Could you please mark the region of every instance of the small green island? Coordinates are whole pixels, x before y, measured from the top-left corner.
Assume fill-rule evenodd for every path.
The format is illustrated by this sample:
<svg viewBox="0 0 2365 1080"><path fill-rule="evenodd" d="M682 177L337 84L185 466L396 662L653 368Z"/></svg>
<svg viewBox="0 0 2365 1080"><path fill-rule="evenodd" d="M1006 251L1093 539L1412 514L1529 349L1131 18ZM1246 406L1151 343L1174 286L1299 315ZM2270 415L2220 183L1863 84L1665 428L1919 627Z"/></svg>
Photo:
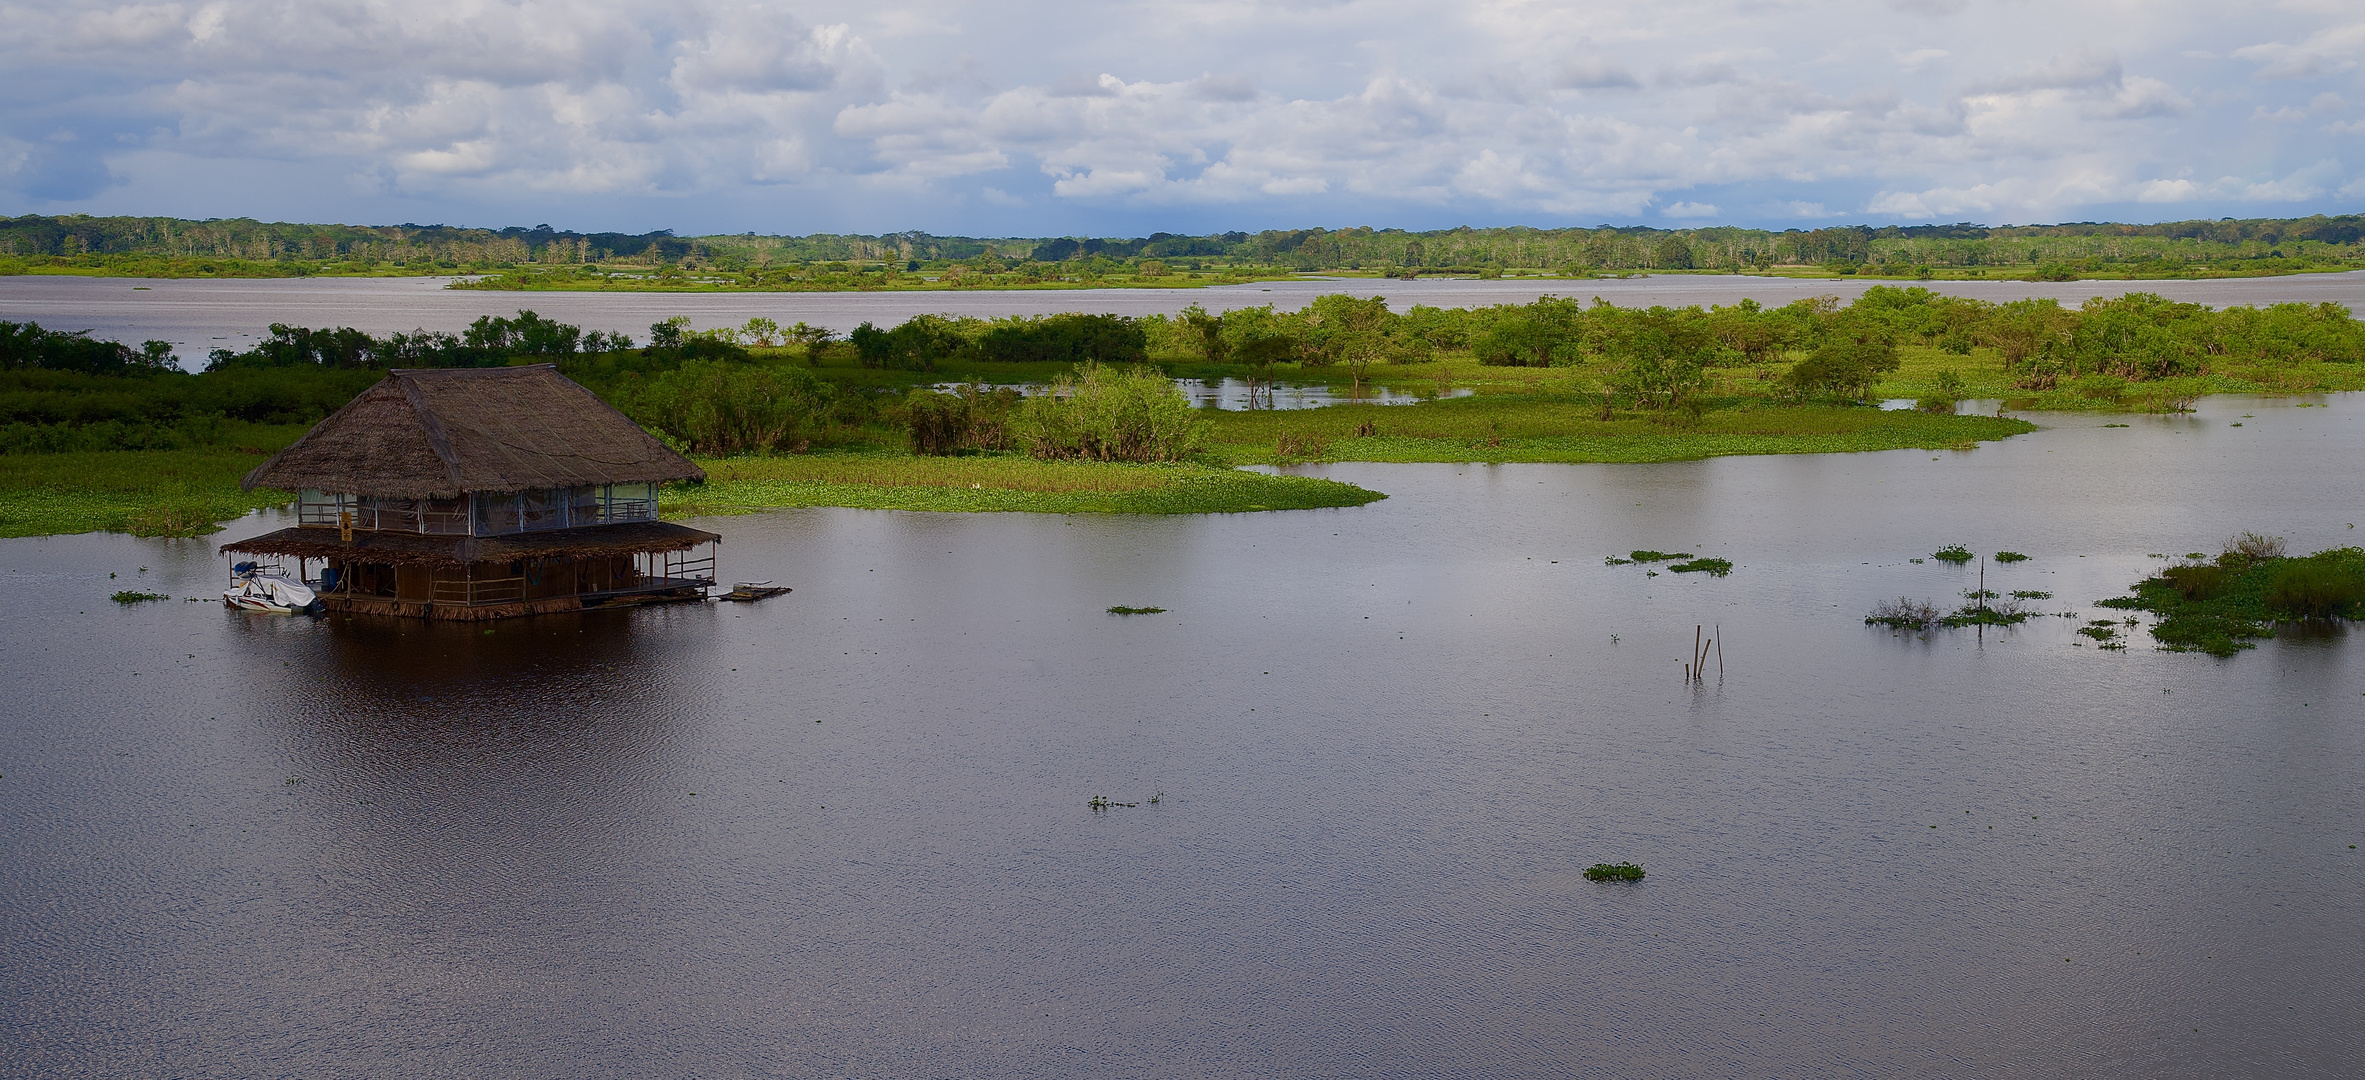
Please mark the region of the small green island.
<svg viewBox="0 0 2365 1080"><path fill-rule="evenodd" d="M2130 595L2099 600L2099 606L2154 615L2148 632L2164 651L2199 651L2222 659L2289 630L2365 621L2365 547L2336 548L2304 556L2291 556L2283 539L2252 532L2235 536L2215 558L2195 553L2137 584ZM2109 630L2109 624L2098 620L2080 632ZM2086 635L2108 643L2110 635L2091 632Z"/></svg>
<svg viewBox="0 0 2365 1080"><path fill-rule="evenodd" d="M2365 388L2365 329L2335 304L2213 309L2138 292L2067 308L2047 300L1990 304L1910 286L1877 286L1856 301L1638 309L1558 297L1473 309L1391 308L1384 299L1325 294L1295 312L1269 306L1142 317L1084 314L984 319L921 315L889 328L864 323L847 334L756 318L741 326L698 329L680 316L653 324L646 339L583 330L522 310L451 333L372 334L279 325L248 351L216 350L202 372L181 371L161 341L135 348L25 323L0 323L0 536L111 530L154 536L196 536L251 510L288 503L291 492L240 490L239 478L391 369L551 364L705 467L706 481L666 487L662 510L674 517L814 506L940 511L1189 514L1355 507L1386 496L1370 487L1291 471L1312 463L1663 462L1740 455L1967 449L2034 429L2022 418L1961 412L1964 399L1999 399L2012 409L2182 411L2204 393ZM1263 408L1194 409L1182 383L1221 381ZM1725 560L1637 551L1677 573L1728 574ZM1281 387L1328 397L1322 408L1271 408ZM1873 407L1903 397L1917 408Z"/></svg>

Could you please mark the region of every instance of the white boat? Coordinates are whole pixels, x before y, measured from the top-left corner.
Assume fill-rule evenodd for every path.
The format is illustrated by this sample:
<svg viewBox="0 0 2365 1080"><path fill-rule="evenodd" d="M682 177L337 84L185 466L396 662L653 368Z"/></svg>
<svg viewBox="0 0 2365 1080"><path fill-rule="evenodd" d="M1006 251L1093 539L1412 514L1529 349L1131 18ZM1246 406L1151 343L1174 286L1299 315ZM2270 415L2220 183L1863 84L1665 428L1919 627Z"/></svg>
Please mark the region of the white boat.
<svg viewBox="0 0 2365 1080"><path fill-rule="evenodd" d="M225 606L237 610L291 614L302 613L317 614L322 606L313 589L275 567L260 567L252 563L241 562L234 566L232 587L223 594Z"/></svg>

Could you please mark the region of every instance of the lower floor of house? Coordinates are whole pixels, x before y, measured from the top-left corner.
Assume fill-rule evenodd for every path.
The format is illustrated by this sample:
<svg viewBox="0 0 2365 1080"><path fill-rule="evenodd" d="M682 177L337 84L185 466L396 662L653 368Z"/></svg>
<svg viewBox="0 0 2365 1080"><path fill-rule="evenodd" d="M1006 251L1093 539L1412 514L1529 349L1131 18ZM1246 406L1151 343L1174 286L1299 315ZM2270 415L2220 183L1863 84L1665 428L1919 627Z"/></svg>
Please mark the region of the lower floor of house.
<svg viewBox="0 0 2365 1080"><path fill-rule="evenodd" d="M294 562L295 575L313 588L326 611L464 621L702 598L715 581L714 535L651 522L639 527L611 526L519 542L452 541L381 534L347 539L336 530L297 528L223 546L225 553L261 555ZM649 550L651 529L675 530L686 535L662 537L668 547ZM604 535L628 527L632 532Z"/></svg>

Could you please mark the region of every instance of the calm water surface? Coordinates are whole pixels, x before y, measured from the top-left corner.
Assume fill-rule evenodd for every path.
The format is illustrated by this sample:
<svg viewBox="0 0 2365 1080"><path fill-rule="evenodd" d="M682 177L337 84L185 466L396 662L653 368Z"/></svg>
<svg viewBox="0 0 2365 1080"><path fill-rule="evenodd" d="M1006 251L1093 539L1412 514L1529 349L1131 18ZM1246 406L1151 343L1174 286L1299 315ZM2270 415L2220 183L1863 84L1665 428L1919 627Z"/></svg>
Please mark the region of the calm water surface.
<svg viewBox="0 0 2365 1080"><path fill-rule="evenodd" d="M2277 640L2231 659L2080 647L2072 618L1915 638L1861 624L1880 597L1952 598L1977 572L1910 560L1951 542L2036 556L1987 578L2086 619L2157 560L2259 528L2306 550L2358 542L2365 401L2213 399L2194 417L2049 417L2047 431L1966 452L1732 459L1651 466L1335 466L1323 471L1391 494L1362 509L1189 518L938 515L820 509L721 519L725 578L779 578L797 591L759 605L681 606L460 627L242 616L208 603L109 604L125 584L200 597L220 588L219 542L280 524L256 517L201 543L100 535L0 542L11 689L0 716L0 1074L51 1077L2355 1076L2365 1072L2365 704L2365 643L2343 634ZM1636 546L1721 555L1737 564L1722 581L1602 564ZM1723 677L1688 689L1678 675L1697 624L1722 625ZM1583 866L1632 858L1650 869L1639 885L1589 884ZM1160 616L1105 616L1109 604L1165 606Z"/></svg>
<svg viewBox="0 0 2365 1080"><path fill-rule="evenodd" d="M184 361L200 362L211 348L245 349L274 322L313 327L349 326L378 335L421 328L455 332L482 315L508 316L522 307L588 329L626 333L645 341L650 324L675 315L688 315L697 329L742 325L759 314L785 325L803 321L845 332L866 320L889 326L925 312L989 317L1082 311L1132 315L1173 314L1196 302L1213 311L1268 304L1295 311L1325 292L1385 297L1400 311L1418 303L1449 308L1528 302L1542 295L1602 298L1622 306L1729 304L1748 296L1773 305L1825 294L1852 299L1874 284L1921 285L1946 293L1998 301L2045 295L2070 303L2137 290L2214 305L2337 302L2365 312L2365 272L2200 281L1930 282L1670 275L1584 281L1309 279L1196 289L1112 289L1060 291L700 294L500 292L447 289L448 279L350 279L172 280L28 276L0 277L0 318L35 321L49 328L90 330L100 337L130 342L158 339L174 342Z"/></svg>

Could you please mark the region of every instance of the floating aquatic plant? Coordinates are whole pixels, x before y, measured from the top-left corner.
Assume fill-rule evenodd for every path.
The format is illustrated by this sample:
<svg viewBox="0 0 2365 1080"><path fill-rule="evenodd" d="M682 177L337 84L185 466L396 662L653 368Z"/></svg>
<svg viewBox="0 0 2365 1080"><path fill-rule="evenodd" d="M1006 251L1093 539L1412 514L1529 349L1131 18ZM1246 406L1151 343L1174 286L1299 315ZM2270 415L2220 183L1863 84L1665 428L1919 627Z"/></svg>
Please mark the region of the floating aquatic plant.
<svg viewBox="0 0 2365 1080"><path fill-rule="evenodd" d="M1955 564L1968 563L1975 555L1963 545L1957 544L1947 546L1932 553L1931 557L1947 563Z"/></svg>
<svg viewBox="0 0 2365 1080"><path fill-rule="evenodd" d="M2013 551L1998 551L1993 557L1997 563L2015 563L2029 560L2030 556Z"/></svg>
<svg viewBox="0 0 2365 1080"><path fill-rule="evenodd" d="M1650 550L1636 550L1630 553L1629 557L1632 562L1644 563L1692 559L1694 554L1687 552L1662 552Z"/></svg>
<svg viewBox="0 0 2365 1080"><path fill-rule="evenodd" d="M1629 862L1622 862L1617 864L1599 863L1587 868L1582 873L1590 881L1621 881L1630 882L1642 880L1646 873L1641 865Z"/></svg>
<svg viewBox="0 0 2365 1080"><path fill-rule="evenodd" d="M1729 560L1713 557L1702 557L1690 561L1669 565L1668 570L1678 573L1703 572L1716 577L1726 576L1731 570L1733 565Z"/></svg>
<svg viewBox="0 0 2365 1080"><path fill-rule="evenodd" d="M151 601L161 601L171 599L168 595L161 593L154 593L135 590L121 590L111 594L110 599L120 604L130 605Z"/></svg>
<svg viewBox="0 0 2365 1080"><path fill-rule="evenodd" d="M1163 613L1167 610L1160 607L1137 607L1121 605L1106 608L1108 613L1120 615L1152 614Z"/></svg>

